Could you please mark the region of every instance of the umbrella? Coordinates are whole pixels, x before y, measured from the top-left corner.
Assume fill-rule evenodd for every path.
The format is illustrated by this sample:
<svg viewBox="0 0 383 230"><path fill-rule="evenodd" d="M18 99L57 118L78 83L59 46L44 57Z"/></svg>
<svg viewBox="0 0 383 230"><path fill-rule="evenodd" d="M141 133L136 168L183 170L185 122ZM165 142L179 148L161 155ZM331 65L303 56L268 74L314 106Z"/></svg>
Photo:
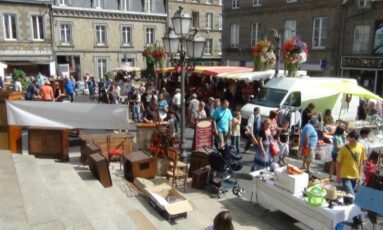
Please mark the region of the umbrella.
<svg viewBox="0 0 383 230"><path fill-rule="evenodd" d="M383 98L360 86L354 81L351 79L344 79L346 80L338 81L332 81L316 84L316 87L324 89L332 90L336 91L340 93L349 94L357 96L361 98L372 99L383 101Z"/></svg>
<svg viewBox="0 0 383 230"><path fill-rule="evenodd" d="M122 66L117 68L116 68L111 71L116 72L123 71L128 72L138 72L142 70L138 67L126 66Z"/></svg>
<svg viewBox="0 0 383 230"><path fill-rule="evenodd" d="M253 68L248 67L232 66L196 66L193 68L193 72L198 74L213 75L217 75L226 73L245 72L249 72L253 71Z"/></svg>

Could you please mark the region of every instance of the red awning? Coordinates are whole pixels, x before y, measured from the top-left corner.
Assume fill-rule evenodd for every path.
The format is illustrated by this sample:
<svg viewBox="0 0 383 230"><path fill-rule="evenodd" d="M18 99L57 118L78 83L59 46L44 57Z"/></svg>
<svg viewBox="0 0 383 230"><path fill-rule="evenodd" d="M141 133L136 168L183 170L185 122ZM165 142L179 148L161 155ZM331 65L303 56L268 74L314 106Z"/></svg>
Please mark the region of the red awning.
<svg viewBox="0 0 383 230"><path fill-rule="evenodd" d="M199 74L212 75L216 75L224 73L228 73L245 72L249 72L253 71L253 68L249 67L231 66L196 66L195 68L194 66L193 72Z"/></svg>

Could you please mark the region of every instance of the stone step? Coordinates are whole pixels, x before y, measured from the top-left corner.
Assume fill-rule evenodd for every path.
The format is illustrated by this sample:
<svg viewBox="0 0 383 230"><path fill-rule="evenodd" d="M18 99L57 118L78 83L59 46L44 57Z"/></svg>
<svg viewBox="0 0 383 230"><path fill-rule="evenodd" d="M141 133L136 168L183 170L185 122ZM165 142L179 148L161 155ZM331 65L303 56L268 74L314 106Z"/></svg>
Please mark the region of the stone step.
<svg viewBox="0 0 383 230"><path fill-rule="evenodd" d="M17 229L25 229L27 224L27 219L26 214L24 209L23 198L20 189L15 168L13 163L12 154L8 151L0 150L0 229L6 230Z"/></svg>
<svg viewBox="0 0 383 230"><path fill-rule="evenodd" d="M68 187L73 190L73 198L82 208L85 214L94 227L94 229L98 229L102 230L107 229L137 229L137 227L133 220L128 216L126 212L119 207L112 198L108 197L105 191L109 188L103 188L99 181L94 178L88 170L84 166L84 170L77 170L78 172L74 170L72 165L66 164L57 164L57 166L65 176L63 177L67 185L72 185Z"/></svg>
<svg viewBox="0 0 383 230"><path fill-rule="evenodd" d="M52 198L52 204L55 208L56 212L60 219L64 224L66 229L94 229L81 207L73 198L76 194L70 189L70 185L67 185L63 178L64 176L61 171L57 166L56 168L57 163L50 159L36 159L38 165L41 171L47 188Z"/></svg>
<svg viewBox="0 0 383 230"><path fill-rule="evenodd" d="M65 229L65 225L59 219L55 209L52 204L52 198L50 193L46 187L42 175L34 157L29 155L13 154L12 156L17 175L17 178L23 199L24 207L27 219L27 229L53 229L53 227L58 230Z"/></svg>

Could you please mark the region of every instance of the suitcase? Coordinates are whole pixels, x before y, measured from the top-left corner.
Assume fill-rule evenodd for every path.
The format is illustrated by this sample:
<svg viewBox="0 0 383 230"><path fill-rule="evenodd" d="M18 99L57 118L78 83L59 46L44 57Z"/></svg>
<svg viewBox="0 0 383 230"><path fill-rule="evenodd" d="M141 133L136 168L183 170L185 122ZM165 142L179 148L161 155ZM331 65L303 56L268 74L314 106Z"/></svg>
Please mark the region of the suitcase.
<svg viewBox="0 0 383 230"><path fill-rule="evenodd" d="M204 189L205 185L206 186L208 180L209 170L210 172L210 167L208 166L201 168L192 172L192 188L197 189Z"/></svg>
<svg viewBox="0 0 383 230"><path fill-rule="evenodd" d="M110 187L112 186L112 182L108 165L107 159L103 157L100 153L97 153L90 155L88 162L89 164L89 168L92 173L100 182L106 189L106 187Z"/></svg>

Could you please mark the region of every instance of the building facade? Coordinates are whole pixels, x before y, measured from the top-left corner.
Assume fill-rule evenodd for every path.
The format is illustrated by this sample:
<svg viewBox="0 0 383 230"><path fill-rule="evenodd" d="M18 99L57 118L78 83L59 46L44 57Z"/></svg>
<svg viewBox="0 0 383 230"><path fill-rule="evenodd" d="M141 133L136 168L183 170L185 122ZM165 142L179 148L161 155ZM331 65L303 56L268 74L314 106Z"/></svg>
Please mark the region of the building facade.
<svg viewBox="0 0 383 230"><path fill-rule="evenodd" d="M8 67L4 71L6 76L10 76L12 72L15 68L24 70L28 75L35 75L41 73L48 76L55 73L55 61L52 49L51 21L50 14L51 5L50 1L39 0L0 0L0 62L6 63Z"/></svg>
<svg viewBox="0 0 383 230"><path fill-rule="evenodd" d="M171 25L171 19L174 15L174 13L178 10L179 6L183 7L185 12L189 13L192 17L192 22L191 29L197 28L202 35L206 38L206 43L204 55L202 59L198 60L197 64L204 65L221 65L222 57L222 6L223 0L167 0L167 5L168 25Z"/></svg>
<svg viewBox="0 0 383 230"><path fill-rule="evenodd" d="M264 1L260 0L226 0L223 6L223 30L228 32L223 36L223 61L227 64L232 65L253 66L253 59L251 50L258 40L266 38L271 41L275 42L272 30L276 30L281 38L281 47L286 40L298 36L309 46L308 61L301 65L301 69L308 70L310 75L334 75L337 73L339 64L339 45L340 33L334 33L334 31L338 31L340 27L340 18L343 1L339 0L271 0ZM281 58L280 67L283 68L283 58Z"/></svg>
<svg viewBox="0 0 383 230"><path fill-rule="evenodd" d="M340 34L343 34L341 42L342 46L340 47L342 52L340 69L342 77L356 78L360 85L379 95L383 96L383 1L360 0L358 1L348 1L344 6L344 13L342 19L342 24L345 24Z"/></svg>
<svg viewBox="0 0 383 230"><path fill-rule="evenodd" d="M145 65L142 53L146 45L154 43L162 38L166 27L166 14L164 0L55 0L52 7L53 35L53 42L54 52L59 66L69 64L69 69L72 75L78 79L86 73L89 73L97 78L102 78L104 73L122 65L135 66L145 68Z"/></svg>

